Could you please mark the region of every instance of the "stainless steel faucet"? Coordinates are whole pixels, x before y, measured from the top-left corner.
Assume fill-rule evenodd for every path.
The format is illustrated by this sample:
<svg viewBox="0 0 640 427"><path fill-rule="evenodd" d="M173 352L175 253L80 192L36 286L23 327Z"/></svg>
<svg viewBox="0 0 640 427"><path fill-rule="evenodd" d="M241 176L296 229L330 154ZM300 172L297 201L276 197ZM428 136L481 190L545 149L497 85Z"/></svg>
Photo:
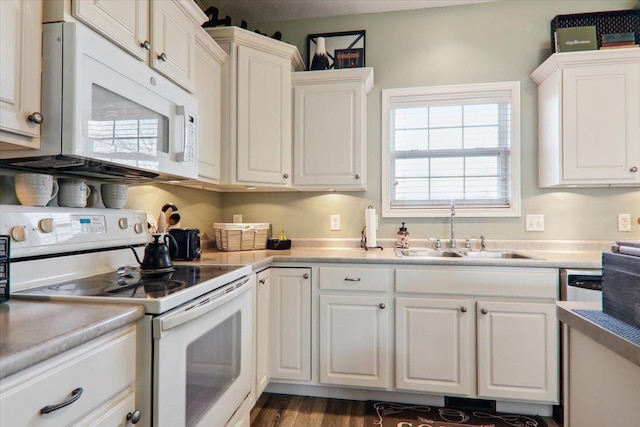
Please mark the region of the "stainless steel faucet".
<svg viewBox="0 0 640 427"><path fill-rule="evenodd" d="M450 247L452 248L456 248L455 235L454 219L455 213L455 203L454 199L451 199L450 222Z"/></svg>

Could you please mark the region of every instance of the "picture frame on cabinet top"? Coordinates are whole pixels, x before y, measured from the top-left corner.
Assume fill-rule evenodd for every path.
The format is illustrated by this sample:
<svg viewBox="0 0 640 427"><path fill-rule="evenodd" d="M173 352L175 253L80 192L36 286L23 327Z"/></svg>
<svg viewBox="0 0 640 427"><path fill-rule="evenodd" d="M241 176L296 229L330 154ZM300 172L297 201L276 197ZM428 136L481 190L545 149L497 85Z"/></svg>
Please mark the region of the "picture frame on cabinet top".
<svg viewBox="0 0 640 427"><path fill-rule="evenodd" d="M336 55L342 51L348 50L358 52L358 61L356 67L365 67L365 42L366 30L358 30L354 31L323 33L309 34L307 37L307 64L311 65L316 49L316 42L318 38L324 38L326 51L329 58L329 69L346 68L354 68L352 67L341 67L336 64Z"/></svg>

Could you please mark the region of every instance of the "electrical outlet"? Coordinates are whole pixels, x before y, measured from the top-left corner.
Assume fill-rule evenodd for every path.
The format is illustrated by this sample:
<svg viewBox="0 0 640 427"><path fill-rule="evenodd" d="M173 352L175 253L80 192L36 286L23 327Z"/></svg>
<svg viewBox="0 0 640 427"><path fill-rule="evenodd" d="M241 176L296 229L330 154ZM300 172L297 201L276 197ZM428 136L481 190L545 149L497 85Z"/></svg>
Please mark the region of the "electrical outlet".
<svg viewBox="0 0 640 427"><path fill-rule="evenodd" d="M339 231L341 228L341 218L339 214L332 214L330 218L330 230L333 231Z"/></svg>
<svg viewBox="0 0 640 427"><path fill-rule="evenodd" d="M525 227L526 231L533 232L540 232L544 231L544 214L530 214L525 216Z"/></svg>
<svg viewBox="0 0 640 427"><path fill-rule="evenodd" d="M625 232L630 232L631 230L631 218L630 214L618 214L618 231Z"/></svg>

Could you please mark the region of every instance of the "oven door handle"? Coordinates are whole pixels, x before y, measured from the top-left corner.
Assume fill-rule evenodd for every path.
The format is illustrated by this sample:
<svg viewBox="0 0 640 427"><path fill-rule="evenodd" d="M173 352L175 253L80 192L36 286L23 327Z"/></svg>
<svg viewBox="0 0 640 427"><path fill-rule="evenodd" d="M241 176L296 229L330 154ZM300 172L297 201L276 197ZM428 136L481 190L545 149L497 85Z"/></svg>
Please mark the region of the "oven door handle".
<svg viewBox="0 0 640 427"><path fill-rule="evenodd" d="M165 317L159 319L157 324L159 331L154 326L154 336L161 332L170 330L204 315L226 303L232 300L251 288L246 285L250 282L251 278L247 278L240 282L230 286L224 294L216 298L205 297L195 301L186 307L175 313L172 313Z"/></svg>

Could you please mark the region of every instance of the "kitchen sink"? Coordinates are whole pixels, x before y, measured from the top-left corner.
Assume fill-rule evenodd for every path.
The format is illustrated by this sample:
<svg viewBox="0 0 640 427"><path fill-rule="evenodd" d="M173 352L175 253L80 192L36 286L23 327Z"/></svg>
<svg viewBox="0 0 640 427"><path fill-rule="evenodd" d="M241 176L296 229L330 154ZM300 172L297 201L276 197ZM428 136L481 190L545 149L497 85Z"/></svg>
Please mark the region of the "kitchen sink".
<svg viewBox="0 0 640 427"><path fill-rule="evenodd" d="M465 253L465 256L469 258L491 258L514 259L532 259L533 257L516 252L508 251L470 251Z"/></svg>
<svg viewBox="0 0 640 427"><path fill-rule="evenodd" d="M457 258L465 256L461 252L457 251L444 250L414 249L396 249L395 252L398 257L428 258L437 257L437 258L446 257L451 257Z"/></svg>
<svg viewBox="0 0 640 427"><path fill-rule="evenodd" d="M521 253L510 251L479 251L457 250L434 250L421 248L417 249L394 249L397 256L402 258L406 257L415 258L458 258L481 259L531 259L535 258Z"/></svg>

